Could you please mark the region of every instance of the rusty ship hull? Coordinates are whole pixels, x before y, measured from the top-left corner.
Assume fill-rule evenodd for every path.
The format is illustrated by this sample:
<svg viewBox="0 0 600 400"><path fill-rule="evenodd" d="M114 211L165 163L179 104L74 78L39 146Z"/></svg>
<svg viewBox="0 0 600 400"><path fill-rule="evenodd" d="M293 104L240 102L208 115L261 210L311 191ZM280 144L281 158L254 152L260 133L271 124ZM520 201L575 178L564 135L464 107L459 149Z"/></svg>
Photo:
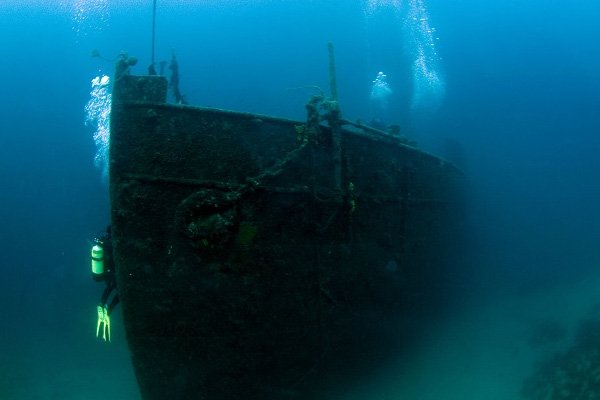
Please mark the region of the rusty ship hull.
<svg viewBox="0 0 600 400"><path fill-rule="evenodd" d="M451 164L403 143L400 139L383 133L342 129L338 149L333 145L330 126L321 126L319 132L309 131L305 123L272 117L166 103L167 82L163 77L125 76L115 84L111 117L110 166L110 194L115 260L125 328L142 399L332 399L383 365L399 346L404 331L403 316L438 309L442 302L444 276L455 267L459 230L464 218L464 175Z"/></svg>

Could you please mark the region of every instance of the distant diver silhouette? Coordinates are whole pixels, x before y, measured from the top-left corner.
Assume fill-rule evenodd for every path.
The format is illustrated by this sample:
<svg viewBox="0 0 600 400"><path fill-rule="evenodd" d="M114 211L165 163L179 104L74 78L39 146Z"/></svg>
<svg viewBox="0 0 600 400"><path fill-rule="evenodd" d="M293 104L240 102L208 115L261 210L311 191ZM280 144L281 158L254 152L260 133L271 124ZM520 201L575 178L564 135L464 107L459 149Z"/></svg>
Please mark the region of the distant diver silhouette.
<svg viewBox="0 0 600 400"><path fill-rule="evenodd" d="M183 104L188 104L185 95L180 92L179 85L179 68L177 60L175 54L174 50L172 50L172 56L171 63L169 67L172 72L170 82L169 84L173 91L173 94L175 98L176 103Z"/></svg>

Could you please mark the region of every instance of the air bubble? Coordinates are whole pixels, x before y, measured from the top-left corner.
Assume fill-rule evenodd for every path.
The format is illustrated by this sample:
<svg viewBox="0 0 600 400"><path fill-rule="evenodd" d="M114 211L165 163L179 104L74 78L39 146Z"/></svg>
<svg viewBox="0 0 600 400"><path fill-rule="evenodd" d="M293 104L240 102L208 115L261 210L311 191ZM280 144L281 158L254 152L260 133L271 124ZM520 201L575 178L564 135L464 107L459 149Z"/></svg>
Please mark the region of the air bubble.
<svg viewBox="0 0 600 400"><path fill-rule="evenodd" d="M97 150L94 160L94 164L102 170L102 181L107 182L109 174L108 168L110 129L110 116L112 97L109 86L110 78L105 75L101 77L97 77L92 80L92 89L90 93L90 99L85 107L85 124L94 128L95 130L93 137Z"/></svg>

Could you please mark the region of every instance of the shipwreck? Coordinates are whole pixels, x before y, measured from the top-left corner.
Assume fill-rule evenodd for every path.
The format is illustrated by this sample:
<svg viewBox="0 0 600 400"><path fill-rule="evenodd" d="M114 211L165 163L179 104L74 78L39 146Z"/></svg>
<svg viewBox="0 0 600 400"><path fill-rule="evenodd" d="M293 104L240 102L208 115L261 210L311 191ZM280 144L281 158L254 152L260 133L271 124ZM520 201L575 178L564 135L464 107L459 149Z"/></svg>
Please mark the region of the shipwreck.
<svg viewBox="0 0 600 400"><path fill-rule="evenodd" d="M407 317L438 310L443 306L444 280L457 266L464 215L464 174L451 163L416 148L403 137L342 119L338 103L332 66L331 96L313 96L307 105L308 119L301 121L166 102L168 83L166 77L122 74L114 83L111 117L110 158L110 198L115 262L127 339L143 400L186 399L328 399L340 395L388 361L402 345Z"/></svg>

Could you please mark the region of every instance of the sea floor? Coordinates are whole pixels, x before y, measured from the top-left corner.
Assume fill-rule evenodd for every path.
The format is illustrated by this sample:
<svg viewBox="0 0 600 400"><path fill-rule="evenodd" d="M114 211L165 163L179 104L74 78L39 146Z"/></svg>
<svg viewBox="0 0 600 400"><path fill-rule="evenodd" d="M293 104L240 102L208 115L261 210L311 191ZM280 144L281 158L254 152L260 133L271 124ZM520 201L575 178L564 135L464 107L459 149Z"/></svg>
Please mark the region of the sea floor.
<svg viewBox="0 0 600 400"><path fill-rule="evenodd" d="M523 382L534 370L536 363L555 352L570 346L579 321L587 317L600 302L600 275L564 280L543 288L481 299L461 308L442 320L429 324L429 328L409 354L377 375L375 379L350 389L340 400L518 400ZM32 399L57 400L140 400L122 325L120 311L113 316L113 343L107 343L95 337L94 307L88 315L79 308L80 317L69 320L64 312L60 319L32 322L28 335L22 335L23 326L6 329L0 333L3 350L0 354L0 397L4 400L28 400ZM555 341L531 342L537 325L547 320L557 322L566 329L566 336ZM44 333L43 326L58 324ZM63 329L55 329L61 323Z"/></svg>
<svg viewBox="0 0 600 400"><path fill-rule="evenodd" d="M140 398L123 331L120 312L114 311L112 326L113 341L109 343L95 337L95 306L89 307L89 316L75 316L73 310L56 310L56 319L49 321L41 317L38 324L30 324L30 329L25 330L23 325L17 326L3 332L0 336L3 340L4 351L0 352L0 399L5 400L140 400Z"/></svg>
<svg viewBox="0 0 600 400"><path fill-rule="evenodd" d="M342 398L346 400L510 400L525 399L520 393L524 380L536 370L539 363L568 348L572 345L580 321L597 315L600 302L600 275L559 282L552 286L517 294L491 298L456 313L452 316L432 326L408 359L400 360L360 389ZM549 325L564 328L565 335L553 338L551 331L546 338L540 328L548 321Z"/></svg>

